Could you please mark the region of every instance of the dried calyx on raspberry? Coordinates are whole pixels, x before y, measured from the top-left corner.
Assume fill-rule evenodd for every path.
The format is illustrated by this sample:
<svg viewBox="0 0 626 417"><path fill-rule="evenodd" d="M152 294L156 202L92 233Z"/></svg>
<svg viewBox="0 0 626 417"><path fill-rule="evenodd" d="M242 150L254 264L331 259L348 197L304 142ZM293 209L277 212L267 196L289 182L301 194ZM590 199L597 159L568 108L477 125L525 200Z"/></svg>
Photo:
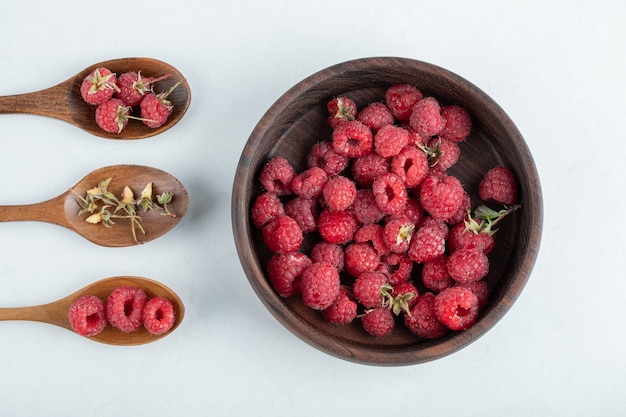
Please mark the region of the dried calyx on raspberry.
<svg viewBox="0 0 626 417"><path fill-rule="evenodd" d="M498 230L493 227L509 214L522 206L518 204L513 206L506 206L502 209L497 211L492 209L485 205L481 205L474 210L474 216L471 216L471 212L468 211L468 215L465 221L467 229L475 233L486 233L492 235Z"/></svg>

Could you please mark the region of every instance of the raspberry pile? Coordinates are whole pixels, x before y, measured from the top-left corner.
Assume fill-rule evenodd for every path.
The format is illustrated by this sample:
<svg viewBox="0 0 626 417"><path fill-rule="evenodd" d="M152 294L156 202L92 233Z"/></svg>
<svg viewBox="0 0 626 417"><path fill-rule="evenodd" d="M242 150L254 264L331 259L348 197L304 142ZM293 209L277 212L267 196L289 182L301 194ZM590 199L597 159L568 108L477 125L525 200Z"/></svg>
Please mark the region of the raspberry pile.
<svg viewBox="0 0 626 417"><path fill-rule="evenodd" d="M158 93L154 91L155 83L170 78L172 74L166 74L159 77L142 77L141 72L130 71L123 73L118 77L107 68L97 68L82 81L80 88L81 95L84 101L91 105L96 106L95 115L96 122L100 128L109 133L119 134L125 127L131 119L140 120L145 125L152 128L158 128L166 122L173 111L173 105L167 98L179 84L178 82L168 90ZM132 116L133 110L139 111L140 117Z"/></svg>
<svg viewBox="0 0 626 417"><path fill-rule="evenodd" d="M359 109L350 97L336 97L327 103L327 122L333 131L330 137L313 145L306 159L307 168L299 173L283 156L271 157L262 168L258 179L264 191L252 202L251 217L267 248L273 253L266 266L269 282L281 297L300 297L305 305L320 312L321 317L332 323L345 325L358 321L366 333L376 337L388 336L399 323L419 338L438 339L453 331L465 330L475 323L489 296L490 289L485 278L489 272L489 255L494 247L495 224L517 208L518 187L516 175L505 166L496 166L484 175L476 192L482 202L474 209L470 196L461 180L448 171L459 159L463 142L471 136L472 122L469 111L457 105L443 105L434 97L424 96L417 86L398 83L388 88L383 99ZM486 203L499 205L498 209L489 208Z"/></svg>
<svg viewBox="0 0 626 417"><path fill-rule="evenodd" d="M130 332L138 330L143 326L151 334L159 335L168 332L175 323L175 313L173 305L168 299L161 297L149 298L143 290L130 286L115 288L105 301L93 295L81 296L72 303L68 312L68 316L71 327L77 333L83 336L95 336L103 330L109 324L122 332Z"/></svg>

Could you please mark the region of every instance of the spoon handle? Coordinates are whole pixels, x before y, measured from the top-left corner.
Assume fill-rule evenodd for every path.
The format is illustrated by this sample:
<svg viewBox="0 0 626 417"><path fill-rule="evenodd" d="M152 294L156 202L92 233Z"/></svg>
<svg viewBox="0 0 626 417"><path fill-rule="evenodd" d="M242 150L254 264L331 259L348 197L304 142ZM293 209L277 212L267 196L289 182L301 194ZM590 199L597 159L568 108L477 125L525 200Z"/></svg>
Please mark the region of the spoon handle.
<svg viewBox="0 0 626 417"><path fill-rule="evenodd" d="M66 121L72 121L66 104L67 94L69 86L66 82L40 91L29 93L6 96L0 96L0 114L33 114L56 118Z"/></svg>
<svg viewBox="0 0 626 417"><path fill-rule="evenodd" d="M66 328L70 328L67 308L61 308L55 303L49 303L49 304L27 307L0 308L0 321L32 321L52 324Z"/></svg>
<svg viewBox="0 0 626 417"><path fill-rule="evenodd" d="M0 206L0 222L29 221L39 221L51 223L63 226L67 226L67 219L65 215L63 204L67 193L57 197L40 203L23 205L10 205Z"/></svg>

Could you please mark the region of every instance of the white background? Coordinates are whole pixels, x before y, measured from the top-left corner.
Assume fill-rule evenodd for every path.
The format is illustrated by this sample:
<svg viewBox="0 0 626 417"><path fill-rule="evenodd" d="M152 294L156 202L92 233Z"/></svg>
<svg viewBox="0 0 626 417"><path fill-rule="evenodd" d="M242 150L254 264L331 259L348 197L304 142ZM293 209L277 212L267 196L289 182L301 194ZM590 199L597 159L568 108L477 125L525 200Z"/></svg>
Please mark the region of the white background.
<svg viewBox="0 0 626 417"><path fill-rule="evenodd" d="M162 238L140 247L113 249L99 247L60 227L37 222L0 224L0 306L24 306L52 301L100 278L118 275L143 275L163 282L178 292L186 305L186 317L178 331L156 343L130 348L101 345L54 326L25 322L0 322L0 416L203 416L276 415L280 416L375 415L405 410L409 415L612 416L625 409L626 341L623 258L626 89L626 6L618 0L501 2L339 1L171 1L103 2L19 0L5 3L0 14L0 96L28 92L55 85L94 63L113 58L144 56L165 60L185 74L192 88L192 106L180 124L156 138L130 142L112 141L88 135L67 123L38 116L0 115L0 205L43 201L63 192L94 168L121 163L150 165L172 173L187 186L190 197L189 213L180 225ZM329 356L305 344L282 327L258 301L240 267L233 240L230 219L231 186L239 156L249 134L269 106L292 85L319 70L350 59L382 55L414 58L442 66L477 84L503 107L523 134L535 158L544 192L544 229L541 250L528 285L508 315L476 343L448 357L421 365L389 368L355 364Z"/></svg>

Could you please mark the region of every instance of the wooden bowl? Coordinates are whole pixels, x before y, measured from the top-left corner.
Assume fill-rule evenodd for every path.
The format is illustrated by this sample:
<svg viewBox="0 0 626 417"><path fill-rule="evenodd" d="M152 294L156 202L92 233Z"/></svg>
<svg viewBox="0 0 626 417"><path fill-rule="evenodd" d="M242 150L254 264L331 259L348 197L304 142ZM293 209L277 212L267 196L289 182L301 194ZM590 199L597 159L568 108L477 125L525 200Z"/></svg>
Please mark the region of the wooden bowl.
<svg viewBox="0 0 626 417"><path fill-rule="evenodd" d="M406 58L378 57L353 60L335 65L311 75L293 87L277 100L257 124L243 150L235 176L232 199L232 224L236 245L242 266L253 289L265 306L278 321L299 338L322 351L339 358L363 364L391 366L417 364L446 356L468 345L487 332L505 315L522 291L531 273L540 244L543 216L541 186L532 156L521 134L502 108L477 87L459 76L432 64ZM283 156L289 160L297 172L306 169L306 156L314 143L331 138L331 130L326 121L326 103L335 96L344 95L353 99L360 109L371 102L383 100L386 87L400 83L414 84L427 96L433 96L443 104L457 104L466 108L473 118L473 130L471 136L461 144L461 158L448 172L458 177L472 197L472 208L479 202L476 191L481 178L488 169L498 164L507 165L518 177L520 208L502 220L495 236L496 246L490 257L490 272L486 278L491 290L489 301L481 312L475 325L465 331L449 333L444 339L424 340L413 335L402 325L397 325L390 336L374 338L363 331L358 320L347 326L339 326L325 322L320 313L305 306L299 297L283 299L273 290L266 276L265 265L271 254L264 245L260 234L251 221L250 211L255 198L263 191L258 179L262 167L273 156Z"/></svg>

